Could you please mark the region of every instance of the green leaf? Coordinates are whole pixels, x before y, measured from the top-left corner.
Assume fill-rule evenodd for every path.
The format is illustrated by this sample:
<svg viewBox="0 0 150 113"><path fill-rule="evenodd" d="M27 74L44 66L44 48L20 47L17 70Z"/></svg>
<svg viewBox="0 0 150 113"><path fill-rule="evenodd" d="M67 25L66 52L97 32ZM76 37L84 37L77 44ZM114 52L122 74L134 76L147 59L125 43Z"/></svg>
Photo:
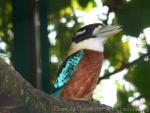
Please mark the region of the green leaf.
<svg viewBox="0 0 150 113"><path fill-rule="evenodd" d="M86 7L87 5L91 0L78 0L78 2L82 7Z"/></svg>
<svg viewBox="0 0 150 113"><path fill-rule="evenodd" d="M109 5L110 9L114 11L116 14L117 21L121 26L122 24L125 34L127 34L133 36L139 36L140 32L142 32L143 29L150 26L150 11L149 13L150 9L149 4L150 4L150 0L132 0L129 2L123 2L119 4L116 2L115 1L117 0L113 0L110 2L111 1L106 1L106 4Z"/></svg>
<svg viewBox="0 0 150 113"><path fill-rule="evenodd" d="M129 46L128 42L122 43L120 36L121 38L121 34L118 34L112 37L110 37L110 38L107 42L105 46L104 55L107 60L108 58L112 66L116 67L114 68L118 68L120 67L124 64L128 62L129 54Z"/></svg>
<svg viewBox="0 0 150 113"><path fill-rule="evenodd" d="M148 61L144 61L136 65L132 68L130 69L129 74L127 74L125 78L127 79L125 80L127 80L136 86L137 90L141 93L141 96L145 98L147 103L148 103L149 106L150 104L150 87L149 89L150 83L150 60Z"/></svg>
<svg viewBox="0 0 150 113"><path fill-rule="evenodd" d="M50 5L49 10L50 12L48 13L55 14L59 13L59 11L71 5L71 0L66 0L68 1L64 0L59 1L61 0L50 0Z"/></svg>

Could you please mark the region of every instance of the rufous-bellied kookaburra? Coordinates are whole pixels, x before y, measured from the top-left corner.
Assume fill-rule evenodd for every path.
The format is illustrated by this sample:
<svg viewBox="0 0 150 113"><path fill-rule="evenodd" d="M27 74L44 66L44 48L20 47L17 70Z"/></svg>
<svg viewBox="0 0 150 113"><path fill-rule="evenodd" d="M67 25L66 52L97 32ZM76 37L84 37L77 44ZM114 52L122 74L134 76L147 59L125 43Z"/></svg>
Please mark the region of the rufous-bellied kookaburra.
<svg viewBox="0 0 150 113"><path fill-rule="evenodd" d="M104 26L103 24L99 23L95 23L83 27L78 30L73 37L69 53L69 55L65 61L64 61L59 70L56 80L54 84L55 90L56 91L53 95L61 96L62 97L71 99L88 100L92 95L93 91L96 86L100 73L103 60L103 57L104 45L108 38L114 34L118 33L121 29L120 30L120 26L114 25Z"/></svg>

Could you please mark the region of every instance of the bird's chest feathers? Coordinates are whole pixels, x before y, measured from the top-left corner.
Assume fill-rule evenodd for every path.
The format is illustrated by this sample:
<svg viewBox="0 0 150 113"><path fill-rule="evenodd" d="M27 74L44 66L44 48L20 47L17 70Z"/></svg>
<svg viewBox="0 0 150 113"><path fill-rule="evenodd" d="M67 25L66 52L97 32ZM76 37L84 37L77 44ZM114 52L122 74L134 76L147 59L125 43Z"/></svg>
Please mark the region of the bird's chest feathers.
<svg viewBox="0 0 150 113"><path fill-rule="evenodd" d="M103 57L103 53L101 52L94 51L85 49L84 52L84 57L83 57L78 65L77 69L76 70L78 74L78 72L81 73L91 73L92 76L92 73L99 72L101 68Z"/></svg>
<svg viewBox="0 0 150 113"><path fill-rule="evenodd" d="M78 98L82 97L84 98L88 98L92 93L97 83L99 76L103 59L103 53L89 50L84 50L84 55L80 61L73 76L65 87L63 92L62 95L63 97Z"/></svg>

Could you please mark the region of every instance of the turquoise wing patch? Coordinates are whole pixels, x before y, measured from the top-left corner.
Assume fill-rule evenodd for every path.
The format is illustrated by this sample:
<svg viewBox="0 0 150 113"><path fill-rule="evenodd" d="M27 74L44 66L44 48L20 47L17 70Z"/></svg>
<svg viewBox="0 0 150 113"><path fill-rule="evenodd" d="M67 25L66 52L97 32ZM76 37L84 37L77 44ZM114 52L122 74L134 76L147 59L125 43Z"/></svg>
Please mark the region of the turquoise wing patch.
<svg viewBox="0 0 150 113"><path fill-rule="evenodd" d="M63 90L63 88L61 88L57 90L52 93L51 95L56 96L60 96Z"/></svg>
<svg viewBox="0 0 150 113"><path fill-rule="evenodd" d="M82 50L81 50L77 52L68 57L61 66L57 76L57 78L54 84L54 86L56 89L59 88L63 87L71 78L73 75L80 61L84 55L84 51Z"/></svg>

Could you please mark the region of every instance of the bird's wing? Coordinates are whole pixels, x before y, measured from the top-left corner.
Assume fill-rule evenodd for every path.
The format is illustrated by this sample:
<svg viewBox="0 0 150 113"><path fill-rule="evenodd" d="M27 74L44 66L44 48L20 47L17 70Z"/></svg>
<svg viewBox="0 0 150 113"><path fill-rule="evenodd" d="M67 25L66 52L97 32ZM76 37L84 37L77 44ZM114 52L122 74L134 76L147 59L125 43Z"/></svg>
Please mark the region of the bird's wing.
<svg viewBox="0 0 150 113"><path fill-rule="evenodd" d="M71 79L63 89L60 96L65 98L74 99L81 99L85 100L90 99L97 84L98 78L99 80L99 75L101 71L101 69L103 58L103 53L89 50L84 50L84 56L80 61L76 70L74 73L74 75Z"/></svg>
<svg viewBox="0 0 150 113"><path fill-rule="evenodd" d="M67 82L68 84L68 82L72 77L73 76L76 69L80 61L84 55L84 51L82 50L81 50L77 52L68 57L61 66L57 75L57 78L54 84L55 89L59 89L63 87Z"/></svg>

